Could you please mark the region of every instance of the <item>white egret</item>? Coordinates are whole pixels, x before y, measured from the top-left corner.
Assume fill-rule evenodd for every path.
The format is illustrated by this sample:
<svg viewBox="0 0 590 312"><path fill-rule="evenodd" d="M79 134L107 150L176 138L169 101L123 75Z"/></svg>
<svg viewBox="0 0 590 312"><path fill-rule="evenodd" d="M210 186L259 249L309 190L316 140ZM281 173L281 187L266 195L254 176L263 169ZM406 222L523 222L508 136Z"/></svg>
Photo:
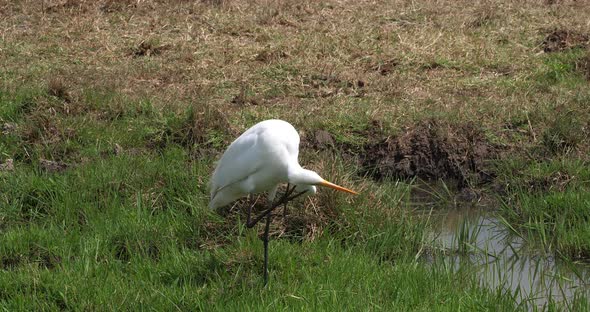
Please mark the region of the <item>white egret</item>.
<svg viewBox="0 0 590 312"><path fill-rule="evenodd" d="M298 161L300 137L294 127L286 121L278 120L265 120L251 127L230 144L219 161L211 179L211 199L208 207L214 210L227 205L234 201L247 195L268 192L267 198L269 207L258 217L253 220L249 219L251 206L248 211L247 227L252 227L261 219L266 216L266 225L264 239L264 280L266 285L268 277L267 265L268 261L268 234L272 210L289 201L304 194L315 194L317 186L323 186L353 194L358 194L351 190L324 180L316 172L302 168ZM275 204L274 200L280 183L288 183L287 191ZM295 185L291 189L289 185Z"/></svg>

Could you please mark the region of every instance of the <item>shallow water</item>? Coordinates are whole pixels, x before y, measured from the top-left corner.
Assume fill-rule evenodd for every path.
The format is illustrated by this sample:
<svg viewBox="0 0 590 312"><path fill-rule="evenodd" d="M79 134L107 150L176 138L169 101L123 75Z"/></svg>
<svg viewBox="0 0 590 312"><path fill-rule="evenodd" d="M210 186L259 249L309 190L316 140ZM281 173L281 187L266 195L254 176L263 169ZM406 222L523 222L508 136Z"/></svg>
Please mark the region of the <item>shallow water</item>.
<svg viewBox="0 0 590 312"><path fill-rule="evenodd" d="M465 267L477 275L482 286L494 289L502 288L502 290L516 295L519 303L525 301L536 306L545 306L552 299L567 305L577 296L583 295L590 299L590 265L565 261L553 254L549 254L530 248L522 238L514 234L503 224L489 207L466 206L458 208L454 204L452 208L434 208L425 210L424 205L417 212L429 215L429 222L433 223L432 245L441 251L433 253L426 258L431 262L440 261L456 270Z"/></svg>

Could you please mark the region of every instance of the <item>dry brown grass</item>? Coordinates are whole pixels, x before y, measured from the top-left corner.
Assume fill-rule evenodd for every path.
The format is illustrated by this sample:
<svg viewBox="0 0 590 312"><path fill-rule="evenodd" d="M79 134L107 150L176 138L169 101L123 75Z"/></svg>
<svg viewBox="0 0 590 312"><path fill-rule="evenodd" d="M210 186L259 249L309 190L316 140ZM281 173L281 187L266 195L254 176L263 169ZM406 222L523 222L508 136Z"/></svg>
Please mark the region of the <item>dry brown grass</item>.
<svg viewBox="0 0 590 312"><path fill-rule="evenodd" d="M425 115L446 115L491 123L508 118L516 111L532 110L539 104L531 90L521 89L516 92L508 86L529 79L541 65L542 42L551 30L564 29L581 34L590 34L590 7L582 1L271 1L166 1L130 0L124 1L47 0L43 1L0 1L0 62L6 88L60 82L49 87L58 96L74 97L87 89L109 90L133 98L149 97L163 107L175 107L205 101L228 114L230 120L244 128L257 119L272 117L288 119L299 125L325 124L351 116L355 120L381 119L394 126ZM546 94L549 100L564 95L556 91Z"/></svg>

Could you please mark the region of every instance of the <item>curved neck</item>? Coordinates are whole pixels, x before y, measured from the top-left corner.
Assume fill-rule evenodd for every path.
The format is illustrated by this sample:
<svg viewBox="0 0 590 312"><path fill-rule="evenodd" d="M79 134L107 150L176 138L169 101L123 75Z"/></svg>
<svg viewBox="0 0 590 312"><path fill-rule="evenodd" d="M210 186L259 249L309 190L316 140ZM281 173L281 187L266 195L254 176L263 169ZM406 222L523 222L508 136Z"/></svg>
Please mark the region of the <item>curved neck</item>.
<svg viewBox="0 0 590 312"><path fill-rule="evenodd" d="M288 179L289 183L294 184L316 185L324 180L315 172L310 170L304 169L300 166L289 168Z"/></svg>

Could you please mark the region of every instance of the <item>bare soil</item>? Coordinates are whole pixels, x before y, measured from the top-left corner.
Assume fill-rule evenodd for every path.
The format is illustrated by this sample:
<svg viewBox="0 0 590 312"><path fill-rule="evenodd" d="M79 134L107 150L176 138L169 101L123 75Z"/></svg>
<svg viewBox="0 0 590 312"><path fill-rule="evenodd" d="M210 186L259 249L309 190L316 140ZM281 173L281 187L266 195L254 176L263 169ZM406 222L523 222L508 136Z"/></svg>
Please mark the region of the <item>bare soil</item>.
<svg viewBox="0 0 590 312"><path fill-rule="evenodd" d="M471 123L455 125L433 120L429 120L417 124L407 129L402 134L392 137L386 137L365 146L364 158L361 160L363 173L379 180L390 177L409 179L417 177L426 180L436 180L440 179L457 181L459 187L463 188L473 183L477 184L489 182L493 179L493 174L488 168L489 161L495 159L498 155L498 148L488 141L480 128Z"/></svg>

